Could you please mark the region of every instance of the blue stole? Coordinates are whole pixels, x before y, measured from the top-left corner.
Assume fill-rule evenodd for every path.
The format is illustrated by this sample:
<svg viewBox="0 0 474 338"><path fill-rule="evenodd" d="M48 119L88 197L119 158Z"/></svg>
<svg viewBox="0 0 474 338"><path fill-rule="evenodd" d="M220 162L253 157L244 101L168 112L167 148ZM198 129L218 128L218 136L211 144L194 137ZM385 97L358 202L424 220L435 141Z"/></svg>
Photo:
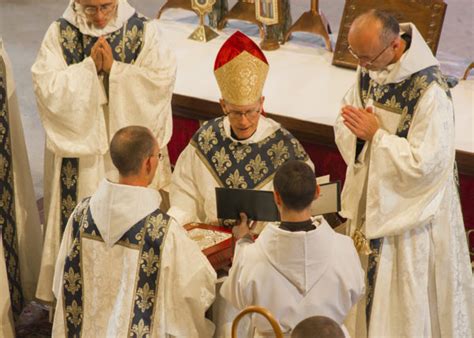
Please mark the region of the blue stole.
<svg viewBox="0 0 474 338"><path fill-rule="evenodd" d="M105 36L112 49L114 60L129 64L133 64L142 50L145 26L148 19L136 13L135 13L121 28ZM91 50L98 38L82 34L79 29L63 18L57 20L59 29L60 43L64 58L68 65L76 64L82 62L86 57L90 56ZM79 158L63 158L61 163L60 180L60 228L62 234L69 218L77 203L77 186L79 178Z"/></svg>
<svg viewBox="0 0 474 338"><path fill-rule="evenodd" d="M0 228L3 244L10 298L13 313L15 320L19 316L22 310L24 303L20 274L16 217L15 206L15 195L13 171L12 148L9 119L9 111L6 66L4 60L0 57ZM0 292L6 292L5 289Z"/></svg>
<svg viewBox="0 0 474 338"><path fill-rule="evenodd" d="M446 93L451 100L451 94L448 85L438 66L431 66L413 74L405 80L398 83L393 83L380 85L371 79L367 70L362 70L359 77L360 99L364 106L368 103L369 99L373 100L375 106L401 115L401 119L396 132L399 137L406 138L413 119L413 116L419 101L423 96L426 90L432 85L439 85ZM379 261L382 248L383 238L378 238L370 240L370 248L372 252L368 257L367 282L366 322L368 329L370 322L370 318L377 275Z"/></svg>
<svg viewBox="0 0 474 338"><path fill-rule="evenodd" d="M128 337L139 337L149 336L152 331L153 319L157 298L161 259L161 252L169 225L170 217L157 209L129 229L115 245L136 246L140 252L138 261L139 269L135 279L132 316L129 324ZM82 275L82 238L87 238L102 241L100 234L92 218L89 206L90 198L86 198L80 204L73 215L73 242L72 247L65 260L63 284L63 299L65 330L67 337L81 337L83 320L83 293L84 283Z"/></svg>
<svg viewBox="0 0 474 338"><path fill-rule="evenodd" d="M220 187L248 189L258 189L270 181L279 167L288 160L295 160L308 161L308 156L298 140L282 127L266 138L256 143L244 144L227 137L223 125L223 116L215 119L205 122L192 138L191 143L199 157L212 174Z"/></svg>

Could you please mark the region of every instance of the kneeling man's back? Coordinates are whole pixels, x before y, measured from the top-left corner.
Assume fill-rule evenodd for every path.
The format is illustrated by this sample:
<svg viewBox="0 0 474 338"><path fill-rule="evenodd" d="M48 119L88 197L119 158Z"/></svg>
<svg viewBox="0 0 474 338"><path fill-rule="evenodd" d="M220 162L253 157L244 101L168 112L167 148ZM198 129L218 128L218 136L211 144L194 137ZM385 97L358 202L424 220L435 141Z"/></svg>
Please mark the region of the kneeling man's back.
<svg viewBox="0 0 474 338"><path fill-rule="evenodd" d="M351 238L335 233L323 218L311 218L310 206L318 191L313 171L305 163L298 161L289 161L280 168L274 178L275 200L280 212L282 222L268 225L254 243L245 235L245 224L241 225L236 237L242 237L237 243L233 265L229 277L222 286L221 293L235 308L242 309L251 305L257 305L265 307L271 311L284 331L288 333L302 320L308 317L317 315L330 317L341 325L352 306L358 301L364 290L364 274ZM255 317L253 324L259 333L271 332L271 328L264 318Z"/></svg>

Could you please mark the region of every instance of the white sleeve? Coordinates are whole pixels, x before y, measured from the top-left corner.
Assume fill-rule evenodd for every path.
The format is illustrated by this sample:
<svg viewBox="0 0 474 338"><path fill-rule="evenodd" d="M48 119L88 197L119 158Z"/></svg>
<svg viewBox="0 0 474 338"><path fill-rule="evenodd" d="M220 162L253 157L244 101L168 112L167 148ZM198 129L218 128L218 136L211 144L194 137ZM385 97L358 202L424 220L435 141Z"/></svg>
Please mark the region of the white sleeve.
<svg viewBox="0 0 474 338"><path fill-rule="evenodd" d="M197 183L197 179L204 179L201 177L196 177L195 174L200 166L200 159L197 157L195 149L190 143L180 155L178 159L172 176L172 180L170 188L170 201L171 207L168 213L180 221L180 223L185 224L194 221L206 221L204 220L199 220L198 215L204 204L204 198L199 190Z"/></svg>
<svg viewBox="0 0 474 338"><path fill-rule="evenodd" d="M114 61L109 78L109 99L110 135L114 134L119 129L128 125L141 125L149 128L157 138L160 148L165 148L171 137L172 129L171 99L176 77L176 63L175 56L168 47L166 41L161 37L155 20L145 24L145 34L143 47L135 63L131 64Z"/></svg>
<svg viewBox="0 0 474 338"><path fill-rule="evenodd" d="M60 293L60 288L62 288L63 283L64 269L65 261L72 246L73 242L73 229L72 225L73 221L73 216L77 210L74 210L69 219L65 228L62 239L56 262L55 267L53 283L53 292L57 300Z"/></svg>
<svg viewBox="0 0 474 338"><path fill-rule="evenodd" d="M426 224L434 217L438 210L448 181L453 174L455 152L454 139L454 122L452 102L438 85L432 85L425 93L418 103L407 138L402 138L379 129L374 136L371 148L367 204L366 234L370 238L374 238L392 235L398 235L415 227Z"/></svg>
<svg viewBox="0 0 474 338"><path fill-rule="evenodd" d="M255 245L250 240L240 239L236 245L231 269L230 269L228 278L224 282L220 290L220 294L236 309L241 310L249 306L254 304L251 294L252 290L251 285L247 285L246 281L244 281L242 272L246 264L248 264L252 261L246 259L246 249L251 245Z"/></svg>
<svg viewBox="0 0 474 338"><path fill-rule="evenodd" d="M344 125L342 116L339 111L334 127L335 135L335 141L338 149L347 165L353 164L355 159L356 141L356 136ZM341 106L349 105L361 108L362 104L360 100L358 88L358 82L350 88L344 97L342 101ZM357 72L357 76L359 76L359 72Z"/></svg>
<svg viewBox="0 0 474 338"><path fill-rule="evenodd" d="M188 237L184 228L173 222L170 226L165 241L163 252L162 267L160 279L160 287L164 298L163 317L166 323L164 330L167 335L179 337L212 337L214 330L214 326L210 320L206 319L205 313L213 302L215 298L216 273L196 243Z"/></svg>
<svg viewBox="0 0 474 338"><path fill-rule="evenodd" d="M64 59L60 43L59 27L56 21L49 28L42 43L37 57L31 69L35 94L40 117L42 121L46 134L47 147L58 156L67 157L77 157L87 155L97 155L105 153L108 148L108 143L105 122L102 105L106 103L106 99L102 84L97 74L94 62L90 57L85 58L82 62L68 66Z"/></svg>

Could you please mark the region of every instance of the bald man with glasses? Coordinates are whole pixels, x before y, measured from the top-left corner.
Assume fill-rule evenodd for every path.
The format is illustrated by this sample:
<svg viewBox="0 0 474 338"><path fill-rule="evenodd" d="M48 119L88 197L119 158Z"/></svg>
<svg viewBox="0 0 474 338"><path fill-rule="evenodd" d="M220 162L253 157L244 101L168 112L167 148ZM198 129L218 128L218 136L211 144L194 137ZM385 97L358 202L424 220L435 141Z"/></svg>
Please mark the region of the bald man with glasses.
<svg viewBox="0 0 474 338"><path fill-rule="evenodd" d="M161 189L169 184L172 175L166 148L172 132L171 99L176 73L176 59L159 33L156 20L151 20L141 15L125 0L72 0L60 19L51 24L46 34L32 69L34 86L39 113L46 135L44 186L45 198L45 239L38 287L36 297L44 301L53 302L54 298L51 290L54 266L62 235L69 217L77 202L94 192L103 178L117 180L118 173L110 158L109 145L112 135L121 128L130 125L149 126L160 146L165 159L158 164L161 175L156 175L151 187Z"/></svg>
<svg viewBox="0 0 474 338"><path fill-rule="evenodd" d="M337 145L348 167L342 197L342 216L348 219L348 233L353 237L366 271L367 295L359 302L355 316L355 325L349 327L352 337L472 337L474 328L473 322L472 275L458 193L454 138L454 114L450 91L440 70L438 62L414 25L410 23L401 24L390 14L373 9L354 20L348 35L349 50L358 60L357 81L344 97L343 104L335 125L335 137Z"/></svg>

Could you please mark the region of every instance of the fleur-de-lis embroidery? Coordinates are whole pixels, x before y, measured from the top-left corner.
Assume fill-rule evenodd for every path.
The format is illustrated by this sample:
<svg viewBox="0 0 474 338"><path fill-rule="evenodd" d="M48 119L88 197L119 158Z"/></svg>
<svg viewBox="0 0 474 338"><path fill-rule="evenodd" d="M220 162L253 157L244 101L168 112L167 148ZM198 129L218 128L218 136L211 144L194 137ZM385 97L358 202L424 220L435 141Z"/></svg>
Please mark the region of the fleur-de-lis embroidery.
<svg viewBox="0 0 474 338"><path fill-rule="evenodd" d="M240 163L240 161L244 160L246 156L250 153L251 153L251 148L249 145L245 144L231 143L229 147L233 155L237 162L238 163Z"/></svg>
<svg viewBox="0 0 474 338"><path fill-rule="evenodd" d="M207 154L212 148L212 147L218 143L215 133L212 129L212 125L210 127L205 129L199 134L198 141L200 146L204 153L205 154Z"/></svg>
<svg viewBox="0 0 474 338"><path fill-rule="evenodd" d="M166 220L164 220L162 214L157 215L159 216L150 216L148 222L148 233L153 241L163 236L164 232L163 233L163 228L166 224Z"/></svg>
<svg viewBox="0 0 474 338"><path fill-rule="evenodd" d="M252 179L254 183L256 183L261 180L264 176L264 175L268 173L268 169L265 161L261 158L260 154L258 154L255 158L255 159L250 160L249 164L245 165L245 169L249 174L250 178Z"/></svg>
<svg viewBox="0 0 474 338"><path fill-rule="evenodd" d="M10 205L11 198L11 194L4 186L2 194L0 198L0 207L6 209L8 209Z"/></svg>
<svg viewBox="0 0 474 338"><path fill-rule="evenodd" d="M157 271L159 263L159 255L155 255L153 248L151 248L148 253L144 252L142 256L142 262L141 266L148 277Z"/></svg>
<svg viewBox="0 0 474 338"><path fill-rule="evenodd" d="M65 217L69 217L76 205L76 203L72 197L71 195L67 195L67 197L66 198L62 200L61 210L63 214Z"/></svg>
<svg viewBox="0 0 474 338"><path fill-rule="evenodd" d="M237 169L233 172L235 173L230 174L228 178L226 180L226 184L231 188L237 188L246 189L247 187L247 183L245 182L245 178L242 176L240 174L238 169Z"/></svg>
<svg viewBox="0 0 474 338"><path fill-rule="evenodd" d="M64 281L65 287L70 293L74 295L81 287L81 279L80 274L75 272L72 268L72 267L67 270L69 271L64 273Z"/></svg>
<svg viewBox="0 0 474 338"><path fill-rule="evenodd" d="M412 82L408 90L404 91L401 95L406 98L410 101L418 98L421 92L427 88L428 86L427 77L428 76L425 75L421 76L415 76L412 80ZM405 81L409 81L411 79L409 79Z"/></svg>
<svg viewBox="0 0 474 338"><path fill-rule="evenodd" d="M130 31L129 29L126 33L125 38L127 48L133 53L137 53L136 52L141 45L143 36L143 32L140 30L138 28L135 24Z"/></svg>
<svg viewBox="0 0 474 338"><path fill-rule="evenodd" d="M0 124L0 142L4 143L4 139L6 134L6 129L4 125L2 124ZM3 105L3 109L1 110L1 114L3 117L6 113L6 107L7 106Z"/></svg>
<svg viewBox="0 0 474 338"><path fill-rule="evenodd" d="M293 138L291 141L292 144L295 152L296 158L296 159L300 160L305 161L308 159L308 156L306 152L301 144L297 139Z"/></svg>
<svg viewBox="0 0 474 338"><path fill-rule="evenodd" d="M217 171L219 175L221 175L231 166L231 162L229 159L229 155L225 152L225 148L223 147L219 150L221 151L216 151L212 158L212 161L215 165L216 171Z"/></svg>
<svg viewBox="0 0 474 338"><path fill-rule="evenodd" d="M7 160L4 156L0 154L0 180L4 180L6 175L9 164Z"/></svg>
<svg viewBox="0 0 474 338"><path fill-rule="evenodd" d="M409 129L411 125L412 118L412 114L406 114L404 118L400 123L397 129L397 133L401 133L401 132Z"/></svg>
<svg viewBox="0 0 474 338"><path fill-rule="evenodd" d="M72 186L77 183L77 169L72 165L71 161L67 161L67 162L66 166L63 166L62 171L63 169L62 176L63 184L68 188L66 189L71 189Z"/></svg>
<svg viewBox="0 0 474 338"><path fill-rule="evenodd" d="M391 98L386 100L383 105L387 110L394 111L400 114L402 112L401 103L399 102L398 101L395 95L392 95Z"/></svg>
<svg viewBox="0 0 474 338"><path fill-rule="evenodd" d="M153 306L155 294L154 290L150 289L150 287L148 283L144 283L146 284L136 292L136 303L139 308L142 312L144 312L148 309Z"/></svg>
<svg viewBox="0 0 474 338"><path fill-rule="evenodd" d="M79 326L82 320L82 307L78 306L77 302L74 299L71 304L71 305L66 307L66 316L68 321L72 323L75 327Z"/></svg>
<svg viewBox="0 0 474 338"><path fill-rule="evenodd" d="M141 318L138 324L139 325L135 324L133 325L131 330L133 334L130 334L130 336L140 338L147 337L150 333L150 329L148 325L145 325L143 318L142 320Z"/></svg>
<svg viewBox="0 0 474 338"><path fill-rule="evenodd" d="M288 149L285 145L283 140L281 140L277 143L272 145L271 147L267 152L267 153L270 157L273 164L274 168L277 168L283 164L289 157Z"/></svg>
<svg viewBox="0 0 474 338"><path fill-rule="evenodd" d="M60 39L60 41L63 47L69 51L69 52L74 54L78 39L77 32L71 28L72 27L68 25L65 30L61 30Z"/></svg>

